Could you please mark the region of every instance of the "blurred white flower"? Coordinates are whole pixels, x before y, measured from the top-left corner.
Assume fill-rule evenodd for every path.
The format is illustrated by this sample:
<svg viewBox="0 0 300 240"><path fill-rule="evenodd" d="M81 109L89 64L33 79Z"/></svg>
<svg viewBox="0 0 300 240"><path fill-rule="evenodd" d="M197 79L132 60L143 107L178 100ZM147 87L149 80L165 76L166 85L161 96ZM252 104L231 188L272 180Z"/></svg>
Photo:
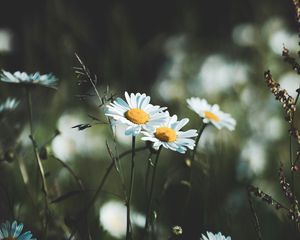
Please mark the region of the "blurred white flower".
<svg viewBox="0 0 300 240"><path fill-rule="evenodd" d="M253 24L247 23L243 23L245 24L240 24L234 27L232 34L233 41L238 45L243 46L251 46L255 45L257 41L256 36L257 38L257 30Z"/></svg>
<svg viewBox="0 0 300 240"><path fill-rule="evenodd" d="M127 125L123 124L113 124L112 129L113 127L113 131L115 135L117 141L122 144L125 145L131 146L131 143L132 137L124 134L127 127Z"/></svg>
<svg viewBox="0 0 300 240"><path fill-rule="evenodd" d="M296 90L299 88L300 84L300 79L298 74L294 72L290 72L283 74L279 79L279 84L280 84L282 88L286 89L289 94L290 95L295 98L297 94Z"/></svg>
<svg viewBox="0 0 300 240"><path fill-rule="evenodd" d="M279 107L278 103L274 101L273 96L269 96L269 101L265 102L261 102L262 106L256 105L249 106L248 112L250 113L247 117L247 121L250 127L251 131L255 133L256 137L263 141L270 140L276 140L280 138L284 133L284 120L281 114L279 116L277 111L272 111L272 109Z"/></svg>
<svg viewBox="0 0 300 240"><path fill-rule="evenodd" d="M170 80L162 80L164 81L159 81L159 83L156 90L161 98L166 101L169 101L177 99L181 100L184 97L185 93L184 81Z"/></svg>
<svg viewBox="0 0 300 240"><path fill-rule="evenodd" d="M156 90L160 96L162 98L166 101L168 101L176 99L180 99L184 96L185 92L185 88L183 79L184 79L183 72L184 74L184 64L186 60L187 55L186 54L185 47L187 43L186 37L183 34L178 36L174 36L169 38L166 42L164 48L167 59L162 70L159 75L157 81L158 84L155 86Z"/></svg>
<svg viewBox="0 0 300 240"><path fill-rule="evenodd" d="M95 155L95 153L99 153L101 150L105 150L105 140L102 136L100 128L94 127L93 130L89 129L84 130L80 131L77 129L72 127L85 121L80 113L65 113L59 118L58 123L58 129L62 132L52 142L52 149L55 155L62 160L66 161L71 160L74 156L78 155L91 156Z"/></svg>
<svg viewBox="0 0 300 240"><path fill-rule="evenodd" d="M20 102L15 99L9 98L7 98L5 102L0 102L0 114L4 112L9 112L15 110L18 106Z"/></svg>
<svg viewBox="0 0 300 240"><path fill-rule="evenodd" d="M0 29L0 53L2 52L4 53L12 51L12 43L13 35L11 31L7 29Z"/></svg>
<svg viewBox="0 0 300 240"><path fill-rule="evenodd" d="M255 99L256 93L256 89L252 86L250 85L242 89L240 95L239 93L240 100L244 106L249 107L253 106L253 100Z"/></svg>
<svg viewBox="0 0 300 240"><path fill-rule="evenodd" d="M278 16L274 16L270 18L263 24L261 31L261 33L265 35L265 37L269 37L270 36L276 31L280 29L285 29L286 27L286 25L285 20Z"/></svg>
<svg viewBox="0 0 300 240"><path fill-rule="evenodd" d="M201 240L231 240L231 237L226 237L219 232L220 233L214 234L211 232L206 232L206 235L208 236L206 236L202 234Z"/></svg>
<svg viewBox="0 0 300 240"><path fill-rule="evenodd" d="M265 169L266 163L266 154L265 145L261 142L256 139L249 139L243 147L241 154L241 157L240 162L238 167L240 178L249 177L255 174L259 175L262 174L263 170Z"/></svg>
<svg viewBox="0 0 300 240"><path fill-rule="evenodd" d="M198 80L203 91L207 94L214 94L223 91L227 90L231 87L237 84L242 84L249 80L248 79L249 66L241 63L236 63L226 60L223 56L219 55L212 55L207 57L202 65L200 70L198 74Z"/></svg>
<svg viewBox="0 0 300 240"><path fill-rule="evenodd" d="M281 138L283 136L284 132L284 120L278 117L274 116L272 118L271 116L265 124L265 126L263 130L263 134L267 140L277 140Z"/></svg>
<svg viewBox="0 0 300 240"><path fill-rule="evenodd" d="M289 32L284 29L278 29L277 31L273 32L273 33L270 37L268 42L270 47L273 52L280 55L282 54L283 46L284 46L290 50L291 51L297 52L298 50L298 36L297 34L293 34Z"/></svg>
<svg viewBox="0 0 300 240"><path fill-rule="evenodd" d="M187 44L187 39L185 35L177 35L169 38L167 40L164 47L165 53L168 57L171 57L177 59L181 59L185 54L185 47Z"/></svg>
<svg viewBox="0 0 300 240"><path fill-rule="evenodd" d="M127 212L126 206L122 202L116 201L109 201L102 205L99 212L100 216L100 223L107 232L112 236L116 238L123 238L126 234ZM143 216L143 215L133 211L131 215L131 221L132 225L140 227L143 227L145 223L145 216Z"/></svg>

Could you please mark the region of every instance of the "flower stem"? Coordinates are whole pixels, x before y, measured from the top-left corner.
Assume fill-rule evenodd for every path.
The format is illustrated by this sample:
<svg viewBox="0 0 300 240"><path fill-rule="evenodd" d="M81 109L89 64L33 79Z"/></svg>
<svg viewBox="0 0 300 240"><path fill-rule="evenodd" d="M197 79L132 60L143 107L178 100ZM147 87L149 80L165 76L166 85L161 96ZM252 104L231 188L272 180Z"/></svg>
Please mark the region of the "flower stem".
<svg viewBox="0 0 300 240"><path fill-rule="evenodd" d="M37 144L34 138L33 133L33 127L32 108L32 104L31 93L29 88L26 88L27 100L28 113L28 117L30 128L30 136L29 136L31 140L33 148L33 150L36 160L38 167L39 172L42 182L42 191L44 195L45 210L45 214L44 219L45 217L44 227L44 231L45 239L47 238L48 218L49 211L48 198L48 191L45 177L45 173L43 167L39 154Z"/></svg>
<svg viewBox="0 0 300 240"><path fill-rule="evenodd" d="M153 152L150 152L148 157L147 166L145 181L145 188L147 199L148 197L148 191L149 179L150 169L152 165L152 159L151 161L152 153Z"/></svg>
<svg viewBox="0 0 300 240"><path fill-rule="evenodd" d="M148 226L149 226L150 216L152 200L154 187L155 176L156 174L157 165L159 157L162 147L161 145L156 155L156 158L154 163L152 176L151 181L149 197L148 204L147 203L146 220L144 230L145 234L147 234Z"/></svg>
<svg viewBox="0 0 300 240"><path fill-rule="evenodd" d="M261 229L258 217L254 208L252 200L251 193L249 189L249 187L247 191L248 197L248 201L250 209L252 216L253 220L252 218L253 223L257 236L258 240L262 240L263 239L262 236Z"/></svg>
<svg viewBox="0 0 300 240"><path fill-rule="evenodd" d="M195 145L194 149L192 153L191 161L193 162L195 160L195 156L197 151L198 144L201 136L204 130L208 124L203 123L202 127L199 129L199 132L195 141Z"/></svg>
<svg viewBox="0 0 300 240"><path fill-rule="evenodd" d="M85 187L84 186L81 178L75 173L71 167L60 159L54 156L52 156L55 160L59 162L71 175L73 177L77 184L80 189L80 190L85 191Z"/></svg>
<svg viewBox="0 0 300 240"><path fill-rule="evenodd" d="M208 124L203 123L203 124L199 130L199 132L195 141L195 145L194 149L192 153L191 160L190 158L191 162L189 175L188 177L189 187L185 202L184 202L182 210L182 212L183 216L185 212L191 197L192 185L192 172L193 166L195 159L196 154L199 141L204 131L204 130Z"/></svg>
<svg viewBox="0 0 300 240"><path fill-rule="evenodd" d="M115 163L112 161L108 167L105 173L102 177L99 185L94 195L87 205L87 206L83 207L85 208L79 212L78 223L79 223L85 219L84 216L88 214L89 211L95 202L97 198L102 191L102 189L106 182L112 170L114 169ZM119 161L133 151L129 150L131 151L126 151L119 155L119 158L117 158L117 161ZM68 239L69 240L71 240L76 233L78 229L75 229L70 235ZM148 148L146 147L135 148L135 152L142 151Z"/></svg>
<svg viewBox="0 0 300 240"><path fill-rule="evenodd" d="M126 206L127 204L127 218L126 235L126 240L129 240L132 235L131 223L130 218L130 213L131 201L133 189L134 177L134 168L135 162L134 164L135 150L135 136L132 136L132 151L131 168L130 185L129 190L129 194L128 196Z"/></svg>

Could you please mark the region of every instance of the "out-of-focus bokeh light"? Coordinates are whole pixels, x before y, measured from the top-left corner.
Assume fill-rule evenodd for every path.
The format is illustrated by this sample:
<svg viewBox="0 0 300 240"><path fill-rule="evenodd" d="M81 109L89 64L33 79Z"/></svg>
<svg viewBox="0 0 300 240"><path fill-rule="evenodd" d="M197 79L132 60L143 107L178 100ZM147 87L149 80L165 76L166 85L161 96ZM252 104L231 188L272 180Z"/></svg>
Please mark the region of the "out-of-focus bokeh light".
<svg viewBox="0 0 300 240"><path fill-rule="evenodd" d="M82 113L78 112L73 112L71 113L64 113L59 119L57 124L58 128L61 132L52 142L52 148L55 155L59 158L64 161L72 160L76 155L83 156L94 156L103 150L105 152L105 138L99 127L90 128L80 131L76 128L71 128L74 126L83 123L89 118L84 118Z"/></svg>
<svg viewBox="0 0 300 240"><path fill-rule="evenodd" d="M185 95L184 78L183 74L184 70L184 65L186 58L186 53L184 47L187 41L185 35L181 35L177 36L173 36L166 40L164 48L164 52L167 59L158 77L157 81L158 83L156 88L157 88L160 97L166 101L169 101L177 99L181 99Z"/></svg>
<svg viewBox="0 0 300 240"><path fill-rule="evenodd" d="M289 72L285 73L279 77L279 82L282 88L286 89L289 94L290 95L295 98L297 95L296 89L298 89L300 85L300 79L299 75L294 72Z"/></svg>
<svg viewBox="0 0 300 240"><path fill-rule="evenodd" d="M246 65L239 62L232 62L221 55L215 54L216 55L211 55L206 58L200 69L198 76L198 80L200 84L201 91L207 94L215 94L224 91L228 90L229 88L238 84L243 84L248 81L248 77L249 67Z"/></svg>
<svg viewBox="0 0 300 240"><path fill-rule="evenodd" d="M287 47L290 51L296 52L298 49L298 45L297 40L298 42L298 38L297 34L293 34L283 29L280 29L276 31L270 36L269 43L269 45L273 52L277 54L281 55L282 53L283 46Z"/></svg>
<svg viewBox="0 0 300 240"><path fill-rule="evenodd" d="M127 127L126 125L118 124L117 124L113 126L113 131L115 135L117 142L121 144L126 146L130 146L131 145L131 141L132 137L130 136L125 135L125 131Z"/></svg>
<svg viewBox="0 0 300 240"><path fill-rule="evenodd" d="M256 139L250 139L245 143L243 148L241 152L241 156L239 166L238 164L239 176L241 178L246 177L251 177L254 175L252 174L258 175L262 174L264 169L265 169L267 156L266 155L265 146L266 145L261 142L260 142Z"/></svg>
<svg viewBox="0 0 300 240"><path fill-rule="evenodd" d="M249 23L243 23L245 24L240 24L234 27L232 34L232 36L234 43L240 46L244 47L255 46L255 45L257 42L257 36L258 32L256 28L253 24Z"/></svg>
<svg viewBox="0 0 300 240"><path fill-rule="evenodd" d="M10 30L6 29L0 29L0 53L7 53L12 51L13 49L13 34Z"/></svg>
<svg viewBox="0 0 300 240"><path fill-rule="evenodd" d="M124 203L117 201L113 200L108 202L107 202L102 205L99 212L100 218L100 223L103 228L112 236L119 239L123 238L126 234L127 211L127 209ZM133 226L143 227L145 223L145 216L141 215L141 214L134 211L132 211L131 216L131 222Z"/></svg>
<svg viewBox="0 0 300 240"><path fill-rule="evenodd" d="M261 35L267 38L267 42L269 46L269 47L275 54L280 55L282 54L283 46L287 47L290 51L295 52L299 51L298 50L298 37L296 33L289 30L288 29L286 22L282 19L278 17L275 17L271 18L267 21L265 23L262 27Z"/></svg>

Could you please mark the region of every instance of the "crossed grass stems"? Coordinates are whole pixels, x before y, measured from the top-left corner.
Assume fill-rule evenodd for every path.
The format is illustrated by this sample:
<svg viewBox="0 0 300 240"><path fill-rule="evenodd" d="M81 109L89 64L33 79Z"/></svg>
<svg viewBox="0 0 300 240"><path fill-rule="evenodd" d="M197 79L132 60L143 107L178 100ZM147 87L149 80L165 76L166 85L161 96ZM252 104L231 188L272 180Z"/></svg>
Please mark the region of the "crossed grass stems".
<svg viewBox="0 0 300 240"><path fill-rule="evenodd" d="M299 205L296 194L295 177L295 173L299 170L300 152L300 133L295 123L295 116L296 108L300 95L300 86L296 90L297 94L295 99L289 95L287 91L281 87L279 83L274 80L270 70L268 70L263 74L268 88L275 97L282 105L286 120L289 126L289 165L290 183L289 183L284 170L284 163L280 162L278 173L278 177L282 192L285 196L289 203L288 207L274 199L274 198L257 187L249 185L247 189L248 193L248 200L253 219L253 223L258 239L262 240L263 238L257 213L256 213L252 199L253 196L258 198L262 201L272 206L277 210L284 210L291 221L296 235L298 235L300 231L300 216ZM287 62L298 75L300 75L300 65L295 58L291 57L288 49L284 45L282 53L282 56L285 62ZM298 27L298 35L300 38L300 4L299 0L292 0L296 14L296 18ZM294 145L297 145L297 150L294 149ZM298 51L298 56L300 59L300 51Z"/></svg>

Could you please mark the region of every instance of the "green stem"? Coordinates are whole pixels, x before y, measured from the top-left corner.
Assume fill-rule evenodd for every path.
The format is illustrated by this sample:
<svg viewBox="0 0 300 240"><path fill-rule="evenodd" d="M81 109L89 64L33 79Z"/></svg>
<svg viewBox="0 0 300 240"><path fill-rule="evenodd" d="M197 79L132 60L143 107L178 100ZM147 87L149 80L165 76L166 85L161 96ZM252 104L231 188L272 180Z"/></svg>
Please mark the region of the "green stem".
<svg viewBox="0 0 300 240"><path fill-rule="evenodd" d="M29 88L26 88L27 99L28 115L29 122L30 128L30 136L29 136L31 140L33 148L33 150L36 160L38 167L38 168L42 183L42 191L44 195L45 211L45 216L44 231L45 239L47 238L48 220L49 209L48 200L48 191L45 177L45 173L43 167L39 154L37 144L34 138L33 131L33 127L32 108L32 104L31 93Z"/></svg>
<svg viewBox="0 0 300 240"><path fill-rule="evenodd" d="M84 191L85 189L85 188L83 184L82 179L74 172L72 168L60 159L54 156L52 157L57 161L69 172L76 182L78 186L80 189L80 190Z"/></svg>
<svg viewBox="0 0 300 240"><path fill-rule="evenodd" d="M202 127L199 129L199 132L195 141L195 145L194 150L193 149L191 160L193 164L194 159L195 161L195 157L197 150L198 144L201 136L204 130L208 124L203 123Z"/></svg>
<svg viewBox="0 0 300 240"><path fill-rule="evenodd" d="M98 196L102 190L103 187L106 182L107 179L115 164L113 161L112 161L108 167L104 175L101 180L99 185L92 199L89 203L85 209L86 210L81 212L85 212L88 211L93 204L96 200ZM118 161L127 155L132 152L131 149L130 151L126 151L119 155L119 158L116 160ZM148 147L140 147L135 150L135 152L141 151L146 149Z"/></svg>
<svg viewBox="0 0 300 240"><path fill-rule="evenodd" d="M131 228L130 213L131 201L133 189L134 179L134 168L135 162L134 164L135 150L135 136L132 136L132 151L131 168L130 184L129 191L129 197L128 195L126 206L127 204L127 218L126 235L126 240L128 240L130 239L130 235L132 235L132 229L129 228Z"/></svg>
<svg viewBox="0 0 300 240"><path fill-rule="evenodd" d="M98 196L102 191L102 189L106 182L111 171L114 169L115 163L112 161L108 167L100 182L100 183L94 195L91 200L84 209L80 211L79 218L79 223L84 219L84 215L87 214L90 209L91 208L98 197ZM127 155L132 152L131 149L130 151L126 151L119 155L119 158L117 158L117 161L121 160L121 159ZM74 230L70 235L68 239L70 240L76 234L77 230ZM139 147L141 148L136 148L135 152L141 151L147 149L147 147Z"/></svg>
<svg viewBox="0 0 300 240"><path fill-rule="evenodd" d="M151 160L152 154L152 152L150 152L148 157L147 166L145 181L145 188L147 198L148 196L148 185L149 179L150 169L152 164Z"/></svg>
<svg viewBox="0 0 300 240"><path fill-rule="evenodd" d="M151 209L153 195L154 185L155 178L157 166L158 161L159 157L162 147L161 145L156 155L156 158L154 163L152 176L151 181L149 197L148 204L147 203L146 220L144 230L145 234L147 234L148 227L149 225Z"/></svg>
<svg viewBox="0 0 300 240"><path fill-rule="evenodd" d="M203 124L199 130L199 132L195 141L195 146L193 152L192 151L191 162L189 175L188 177L189 187L186 199L184 203L183 202L182 214L184 215L185 212L191 197L192 183L192 167L194 163L196 154L199 141L204 131L204 130L208 124L203 123Z"/></svg>
<svg viewBox="0 0 300 240"><path fill-rule="evenodd" d="M258 240L262 240L263 239L262 236L261 229L258 217L254 208L252 200L251 193L248 189L247 191L248 197L248 201L249 205L253 220L252 219L253 223L257 236Z"/></svg>

